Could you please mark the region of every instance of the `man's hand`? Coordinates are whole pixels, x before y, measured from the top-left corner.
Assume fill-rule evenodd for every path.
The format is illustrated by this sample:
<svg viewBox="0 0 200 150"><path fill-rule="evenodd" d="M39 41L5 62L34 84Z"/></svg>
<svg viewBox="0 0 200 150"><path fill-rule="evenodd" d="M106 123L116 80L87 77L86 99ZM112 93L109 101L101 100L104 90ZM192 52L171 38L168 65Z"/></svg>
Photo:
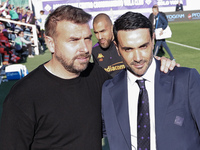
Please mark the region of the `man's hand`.
<svg viewBox="0 0 200 150"><path fill-rule="evenodd" d="M180 67L180 64L176 63L175 60L171 60L165 57L154 56L156 59L161 61L161 65L160 70L165 73L169 72L167 71L169 70L173 70L175 66Z"/></svg>
<svg viewBox="0 0 200 150"><path fill-rule="evenodd" d="M163 33L163 29L162 29L159 34L161 36Z"/></svg>

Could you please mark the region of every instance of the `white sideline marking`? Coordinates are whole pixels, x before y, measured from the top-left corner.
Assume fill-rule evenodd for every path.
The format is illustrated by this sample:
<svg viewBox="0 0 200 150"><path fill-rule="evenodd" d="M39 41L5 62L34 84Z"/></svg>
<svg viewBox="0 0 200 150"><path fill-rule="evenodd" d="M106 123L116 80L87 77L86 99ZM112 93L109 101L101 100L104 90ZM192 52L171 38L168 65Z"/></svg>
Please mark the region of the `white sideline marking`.
<svg viewBox="0 0 200 150"><path fill-rule="evenodd" d="M199 50L200 52L200 48L198 48L186 45L174 42L170 41L167 40L167 42L177 45L189 48L196 50Z"/></svg>

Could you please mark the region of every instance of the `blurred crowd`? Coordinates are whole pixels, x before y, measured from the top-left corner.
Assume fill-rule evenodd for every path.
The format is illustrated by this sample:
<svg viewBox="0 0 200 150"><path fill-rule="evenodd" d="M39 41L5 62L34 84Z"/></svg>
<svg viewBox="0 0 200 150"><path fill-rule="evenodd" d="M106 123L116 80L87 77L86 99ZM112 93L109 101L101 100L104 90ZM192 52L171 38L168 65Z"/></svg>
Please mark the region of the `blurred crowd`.
<svg viewBox="0 0 200 150"><path fill-rule="evenodd" d="M45 51L46 47L44 37L44 26L47 15L44 15L44 11L42 9L40 12L40 17L36 18L33 12L29 7L30 6L24 7L16 7L10 4L9 5L9 0L5 0L7 1L1 3L0 8L0 18L3 18L2 20L0 19L0 60L1 66L9 65L15 63L26 61L27 57L32 58L34 57L35 53L34 48L37 46L39 50L39 53L43 53ZM32 27L29 25L36 25L36 30L38 38L38 44L34 46Z"/></svg>

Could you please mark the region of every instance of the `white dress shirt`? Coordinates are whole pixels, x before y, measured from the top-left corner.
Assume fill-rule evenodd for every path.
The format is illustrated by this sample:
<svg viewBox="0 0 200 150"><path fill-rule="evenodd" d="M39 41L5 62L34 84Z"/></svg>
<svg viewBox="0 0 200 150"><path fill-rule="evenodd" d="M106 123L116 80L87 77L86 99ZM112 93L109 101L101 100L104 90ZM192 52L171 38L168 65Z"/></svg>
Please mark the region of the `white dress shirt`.
<svg viewBox="0 0 200 150"><path fill-rule="evenodd" d="M141 77L140 78L134 75L129 71L127 72L128 90L128 101L129 107L128 105L129 111L130 128L131 134L131 140L132 150L137 150L137 117L138 105L139 87L137 83L135 81L139 79L146 79L145 84L148 94L149 100L149 104L150 122L150 149L152 150L156 150L156 143L155 124L155 107L154 95L155 97L154 90L154 83L156 64L154 58L150 66L145 74Z"/></svg>

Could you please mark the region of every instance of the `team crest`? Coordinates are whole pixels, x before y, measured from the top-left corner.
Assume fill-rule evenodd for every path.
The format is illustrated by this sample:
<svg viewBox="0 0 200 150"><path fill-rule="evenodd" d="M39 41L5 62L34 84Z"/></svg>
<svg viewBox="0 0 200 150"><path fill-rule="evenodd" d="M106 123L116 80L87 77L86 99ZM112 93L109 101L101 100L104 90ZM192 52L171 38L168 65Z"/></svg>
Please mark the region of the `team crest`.
<svg viewBox="0 0 200 150"><path fill-rule="evenodd" d="M102 53L99 53L97 58L99 61L103 61L104 56L103 55Z"/></svg>

